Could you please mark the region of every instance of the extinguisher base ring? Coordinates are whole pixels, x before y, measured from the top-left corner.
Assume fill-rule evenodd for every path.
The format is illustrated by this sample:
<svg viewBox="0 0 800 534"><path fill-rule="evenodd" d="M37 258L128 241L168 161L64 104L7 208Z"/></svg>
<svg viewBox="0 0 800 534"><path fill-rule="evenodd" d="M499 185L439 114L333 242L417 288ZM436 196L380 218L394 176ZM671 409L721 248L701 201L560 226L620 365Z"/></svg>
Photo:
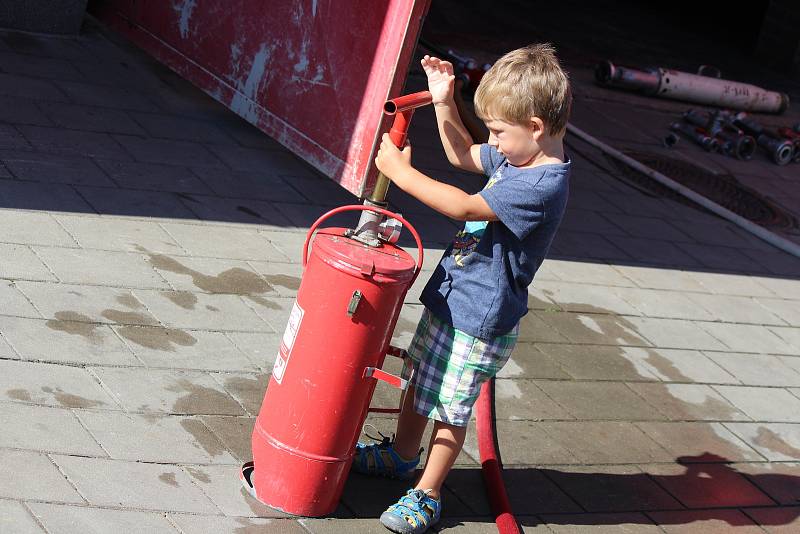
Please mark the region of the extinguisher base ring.
<svg viewBox="0 0 800 534"><path fill-rule="evenodd" d="M255 499L259 500L256 494L256 490L253 484L252 479L255 469L253 460L246 462L241 466L239 476L240 482L249 495Z"/></svg>

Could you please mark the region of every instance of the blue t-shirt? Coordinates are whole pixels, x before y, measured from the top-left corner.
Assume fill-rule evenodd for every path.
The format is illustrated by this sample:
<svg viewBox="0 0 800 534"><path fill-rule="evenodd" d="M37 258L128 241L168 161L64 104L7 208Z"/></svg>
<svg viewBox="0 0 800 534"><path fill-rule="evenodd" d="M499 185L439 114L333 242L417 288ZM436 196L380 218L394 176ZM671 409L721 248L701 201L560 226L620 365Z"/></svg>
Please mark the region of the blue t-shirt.
<svg viewBox="0 0 800 534"><path fill-rule="evenodd" d="M544 259L563 216L567 202L570 162L543 165L525 169L514 167L490 145L482 144L480 153L483 170L490 178L480 194L500 220L492 222L469 221L447 249L421 295L420 301L439 319L475 337L486 339L506 334L512 330L527 312L528 287Z"/></svg>

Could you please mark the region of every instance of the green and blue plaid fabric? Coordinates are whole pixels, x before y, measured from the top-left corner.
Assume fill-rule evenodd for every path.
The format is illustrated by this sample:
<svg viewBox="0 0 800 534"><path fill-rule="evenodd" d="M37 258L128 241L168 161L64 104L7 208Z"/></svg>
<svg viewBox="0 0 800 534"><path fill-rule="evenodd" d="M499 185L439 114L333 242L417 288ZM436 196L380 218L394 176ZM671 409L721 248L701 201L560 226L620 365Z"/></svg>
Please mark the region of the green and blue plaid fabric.
<svg viewBox="0 0 800 534"><path fill-rule="evenodd" d="M408 351L414 366L412 384L415 388L415 408L418 414L456 426L466 426L471 416L472 408L479 394L482 383L495 376L509 359L517 340L519 325L507 334L487 340L476 338L439 320L425 308Z"/></svg>

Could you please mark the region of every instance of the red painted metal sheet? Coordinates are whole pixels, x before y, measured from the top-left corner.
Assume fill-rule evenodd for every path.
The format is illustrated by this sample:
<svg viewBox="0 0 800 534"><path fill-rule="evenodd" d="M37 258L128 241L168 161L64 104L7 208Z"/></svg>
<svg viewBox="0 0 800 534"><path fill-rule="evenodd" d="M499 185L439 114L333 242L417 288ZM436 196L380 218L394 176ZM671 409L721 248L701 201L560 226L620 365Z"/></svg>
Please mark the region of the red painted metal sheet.
<svg viewBox="0 0 800 534"><path fill-rule="evenodd" d="M400 93L417 36L430 0L95 0L90 9L99 19L134 42L353 193L360 196L370 189L376 174L371 160L380 133L388 123L382 114L383 101Z"/></svg>

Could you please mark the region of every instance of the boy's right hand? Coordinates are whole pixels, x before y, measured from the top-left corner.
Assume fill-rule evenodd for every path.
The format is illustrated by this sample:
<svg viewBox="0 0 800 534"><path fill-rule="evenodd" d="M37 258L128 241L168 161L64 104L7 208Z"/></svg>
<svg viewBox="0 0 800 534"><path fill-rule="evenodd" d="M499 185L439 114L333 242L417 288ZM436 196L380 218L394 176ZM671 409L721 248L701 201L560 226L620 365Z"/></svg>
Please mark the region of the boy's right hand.
<svg viewBox="0 0 800 534"><path fill-rule="evenodd" d="M434 105L447 102L453 97L455 77L452 62L441 60L438 58L425 55L421 61L422 66L427 76L429 88L432 98L432 102Z"/></svg>

